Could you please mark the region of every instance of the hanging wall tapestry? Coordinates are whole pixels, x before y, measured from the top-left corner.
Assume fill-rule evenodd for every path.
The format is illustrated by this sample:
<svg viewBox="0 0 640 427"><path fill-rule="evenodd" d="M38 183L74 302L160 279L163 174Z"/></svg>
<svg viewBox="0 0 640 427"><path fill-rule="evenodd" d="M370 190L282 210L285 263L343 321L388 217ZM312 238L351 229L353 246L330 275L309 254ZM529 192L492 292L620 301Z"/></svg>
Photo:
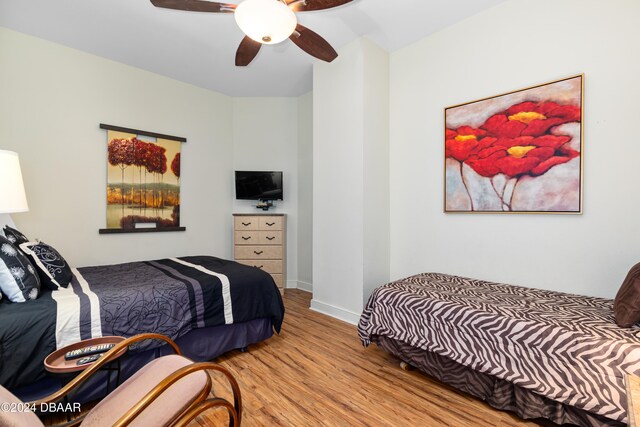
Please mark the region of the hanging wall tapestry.
<svg viewBox="0 0 640 427"><path fill-rule="evenodd" d="M100 128L107 130L107 228L99 230L100 234L160 231L184 231L185 227L180 227L180 163L181 143L186 142L185 138L108 125L100 124Z"/></svg>
<svg viewBox="0 0 640 427"><path fill-rule="evenodd" d="M583 74L485 99L445 108L445 212L518 213L582 213L582 142Z"/></svg>

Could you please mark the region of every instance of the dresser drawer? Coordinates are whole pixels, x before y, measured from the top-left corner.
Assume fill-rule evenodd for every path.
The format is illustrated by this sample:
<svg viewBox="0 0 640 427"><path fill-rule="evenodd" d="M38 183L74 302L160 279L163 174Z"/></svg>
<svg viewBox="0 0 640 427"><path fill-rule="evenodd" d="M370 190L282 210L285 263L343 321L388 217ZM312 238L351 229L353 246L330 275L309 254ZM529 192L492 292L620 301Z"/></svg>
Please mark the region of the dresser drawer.
<svg viewBox="0 0 640 427"><path fill-rule="evenodd" d="M259 230L283 230L283 217L275 216L258 216L259 222Z"/></svg>
<svg viewBox="0 0 640 427"><path fill-rule="evenodd" d="M283 231L240 231L236 230L234 233L234 245L255 245L259 244L270 245L282 245L283 240L282 237Z"/></svg>
<svg viewBox="0 0 640 427"><path fill-rule="evenodd" d="M259 235L259 231L237 231L237 229L234 233L234 245L255 245L260 243Z"/></svg>
<svg viewBox="0 0 640 427"><path fill-rule="evenodd" d="M246 245L240 246L239 245L235 247L235 259L238 260L244 259L249 260L268 259L273 260L282 260L283 251L282 250L282 246L271 246L267 245L259 246Z"/></svg>
<svg viewBox="0 0 640 427"><path fill-rule="evenodd" d="M272 277L274 281L279 288L284 288L284 281L283 274L271 274Z"/></svg>
<svg viewBox="0 0 640 427"><path fill-rule="evenodd" d="M259 218L255 217L241 216L235 216L234 219L234 230L259 230Z"/></svg>
<svg viewBox="0 0 640 427"><path fill-rule="evenodd" d="M238 260L238 262L247 265L260 268L268 273L273 274L283 274L283 260Z"/></svg>
<svg viewBox="0 0 640 427"><path fill-rule="evenodd" d="M258 244L275 245L282 245L282 239L283 231L258 231Z"/></svg>

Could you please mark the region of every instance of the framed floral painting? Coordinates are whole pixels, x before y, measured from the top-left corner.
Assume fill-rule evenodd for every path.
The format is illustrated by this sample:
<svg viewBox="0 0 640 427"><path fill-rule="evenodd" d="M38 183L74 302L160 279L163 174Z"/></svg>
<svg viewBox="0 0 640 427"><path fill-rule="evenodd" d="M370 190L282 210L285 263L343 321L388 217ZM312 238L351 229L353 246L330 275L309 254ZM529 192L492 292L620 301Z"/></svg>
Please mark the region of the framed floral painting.
<svg viewBox="0 0 640 427"><path fill-rule="evenodd" d="M445 212L479 213L582 213L583 137L583 108L584 75L579 75L504 94L445 108Z"/></svg>
<svg viewBox="0 0 640 427"><path fill-rule="evenodd" d="M107 131L107 204L106 208L107 228L98 230L101 234L161 231L185 231L180 222L180 184L181 144L186 142L186 138L104 124L99 126Z"/></svg>

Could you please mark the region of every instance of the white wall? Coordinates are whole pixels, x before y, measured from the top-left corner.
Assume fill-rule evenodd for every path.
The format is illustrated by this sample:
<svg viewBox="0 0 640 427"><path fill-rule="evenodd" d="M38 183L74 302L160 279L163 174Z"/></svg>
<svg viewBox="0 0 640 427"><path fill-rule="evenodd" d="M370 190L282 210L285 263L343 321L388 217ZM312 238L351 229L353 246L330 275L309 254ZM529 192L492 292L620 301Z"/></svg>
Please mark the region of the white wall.
<svg viewBox="0 0 640 427"><path fill-rule="evenodd" d="M209 254L227 258L231 257L231 212L233 168L232 161L232 100L225 96L19 33L0 28L0 147L19 152L30 211L11 215L18 227L32 238L39 238L53 245L75 266L98 264L192 254ZM182 199L181 222L187 228L186 232L98 235L98 229L106 227L106 132L97 128L100 122L187 137L182 149Z"/></svg>
<svg viewBox="0 0 640 427"><path fill-rule="evenodd" d="M389 246L388 197L388 91L388 55L367 40L359 39L340 50L340 56L330 64L318 62L314 65L313 134L313 296L311 308L351 322L357 321L369 288L388 278L389 258L387 250L380 250L371 245Z"/></svg>
<svg viewBox="0 0 640 427"><path fill-rule="evenodd" d="M298 98L233 98L233 170L274 170L283 172L284 200L274 202L276 206L266 212L255 208L256 201L234 200L233 211L237 213L287 213L287 287L297 287L298 267L298 169L297 165L298 153ZM234 192L234 186L232 182L229 189Z"/></svg>
<svg viewBox="0 0 640 427"><path fill-rule="evenodd" d="M640 206L638 194L640 146L636 141L637 101L640 97L640 52L638 48L640 4L637 0L616 0L605 3L593 0L512 0L470 18L391 55L391 276L395 278L426 271L436 271L524 285L613 298L628 269L639 260L640 222L636 219ZM537 215L460 215L443 213L443 111L445 107L577 74L585 72L584 211L583 216Z"/></svg>
<svg viewBox="0 0 640 427"><path fill-rule="evenodd" d="M313 291L312 281L313 227L313 96L310 92L298 98L298 156L297 160L298 176L298 281L298 288L308 291Z"/></svg>
<svg viewBox="0 0 640 427"><path fill-rule="evenodd" d="M371 42L363 41L362 46L365 52L365 58L363 82L364 86L363 115L363 126L364 204L363 208L364 228L364 262L363 303L364 305L375 288L390 280L390 236L389 137L389 55Z"/></svg>
<svg viewBox="0 0 640 427"><path fill-rule="evenodd" d="M5 213L1 214L0 215L0 235L4 235L3 231L2 230L5 226L16 227L14 222L9 214L3 214Z"/></svg>
<svg viewBox="0 0 640 427"><path fill-rule="evenodd" d="M338 58L329 64L318 62L314 65L313 98L313 257L313 293L312 308L347 320L357 316L362 304L363 274L363 226L362 222L364 169L363 165L362 128L362 60L360 44L358 40L340 50Z"/></svg>

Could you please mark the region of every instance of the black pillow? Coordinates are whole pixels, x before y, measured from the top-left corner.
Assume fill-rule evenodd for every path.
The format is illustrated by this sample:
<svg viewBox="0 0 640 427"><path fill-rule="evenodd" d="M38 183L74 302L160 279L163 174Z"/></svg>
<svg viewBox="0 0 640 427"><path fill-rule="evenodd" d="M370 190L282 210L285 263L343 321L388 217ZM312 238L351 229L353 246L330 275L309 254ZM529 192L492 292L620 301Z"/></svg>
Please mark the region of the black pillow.
<svg viewBox="0 0 640 427"><path fill-rule="evenodd" d="M28 242L20 244L20 248L30 259L36 267L43 285L53 290L56 290L60 287L67 287L73 276L71 269L63 257L53 247L42 242Z"/></svg>
<svg viewBox="0 0 640 427"><path fill-rule="evenodd" d="M18 247L20 244L28 242L29 240L24 234L17 230L7 225L6 225L3 230L5 236L14 246Z"/></svg>
<svg viewBox="0 0 640 427"><path fill-rule="evenodd" d="M7 238L0 236L0 291L12 302L23 302L36 299L38 297L40 289L40 281L35 269L26 256L11 243Z"/></svg>

